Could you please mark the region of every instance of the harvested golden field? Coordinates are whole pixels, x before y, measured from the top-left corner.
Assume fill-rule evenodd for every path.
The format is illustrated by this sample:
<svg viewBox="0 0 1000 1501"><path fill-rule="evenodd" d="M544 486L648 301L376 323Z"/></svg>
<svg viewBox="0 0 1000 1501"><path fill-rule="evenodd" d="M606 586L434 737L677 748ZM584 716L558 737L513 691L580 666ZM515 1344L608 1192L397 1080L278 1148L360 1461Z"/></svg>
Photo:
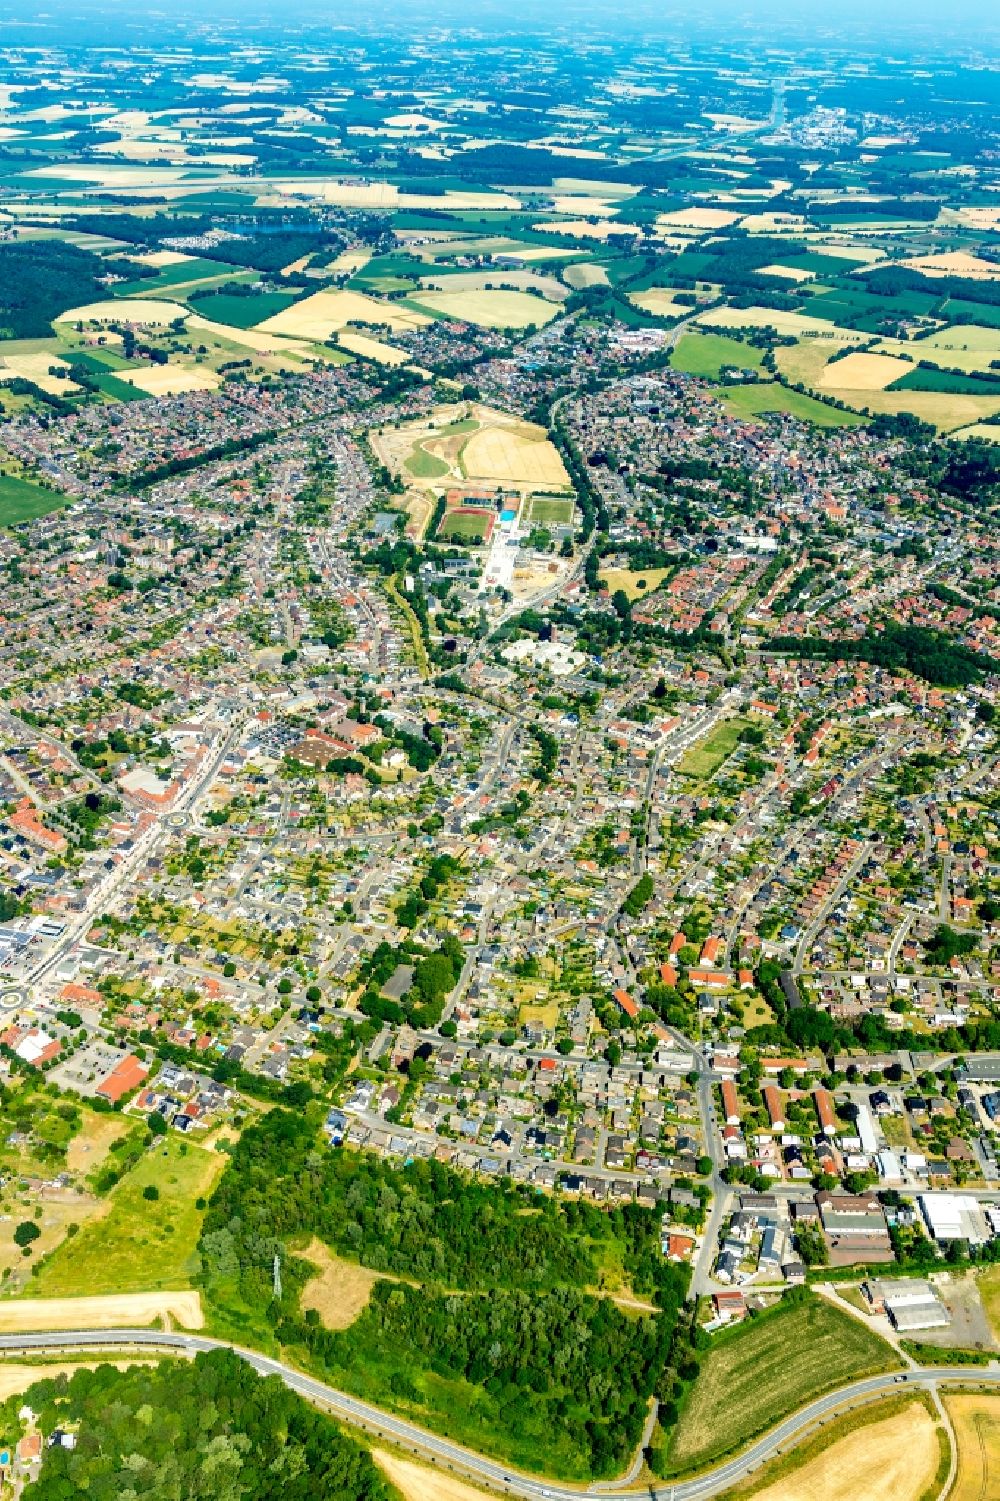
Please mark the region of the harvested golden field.
<svg viewBox="0 0 1000 1501"><path fill-rule="evenodd" d="M950 1395L943 1400L955 1430L958 1452L958 1469L955 1484L948 1501L989 1501L1000 1494L1000 1398L986 1394Z"/></svg>
<svg viewBox="0 0 1000 1501"><path fill-rule="evenodd" d="M13 1300L0 1301L0 1333L16 1333L32 1331L75 1330L149 1326L158 1318L169 1319L186 1328L199 1330L204 1325L199 1292L192 1290L85 1297Z"/></svg>
<svg viewBox="0 0 1000 1501"><path fill-rule="evenodd" d="M552 303L523 291L471 289L439 292L421 290L416 297L420 303L447 318L472 323L483 327L523 329L531 325L543 325L553 318L558 310Z"/></svg>
<svg viewBox="0 0 1000 1501"><path fill-rule="evenodd" d="M374 1461L406 1501L483 1501L487 1493L437 1468L417 1464L376 1448L371 1454Z"/></svg>
<svg viewBox="0 0 1000 1501"><path fill-rule="evenodd" d="M930 277L942 276L956 276L987 280L1000 280L1000 264L982 259L966 251L954 251L914 258L897 263L907 268L917 270Z"/></svg>
<svg viewBox="0 0 1000 1501"><path fill-rule="evenodd" d="M420 301L427 301L426 292L446 292L451 293L491 291L509 291L522 292L531 290L552 301L565 301L569 294L566 286L550 274L531 268L510 269L505 267L501 270L462 271L443 274L430 272L420 278L421 290L413 294Z"/></svg>
<svg viewBox="0 0 1000 1501"><path fill-rule="evenodd" d="M541 221L531 227L536 231L556 235L567 235L581 239L605 240L616 234L636 234L640 232L638 226L622 223L616 220L603 220L593 224L586 219Z"/></svg>
<svg viewBox="0 0 1000 1501"><path fill-rule="evenodd" d="M852 352L844 358L826 365L816 384L823 390L862 392L881 391L913 369L913 365L885 354L862 352Z"/></svg>
<svg viewBox="0 0 1000 1501"><path fill-rule="evenodd" d="M372 1288L380 1280L379 1275L369 1269L333 1255L323 1243L314 1238L301 1254L318 1268L317 1275L310 1279L302 1291L300 1303L304 1310L315 1309L325 1327L331 1330L339 1330L348 1328L368 1305Z"/></svg>
<svg viewBox="0 0 1000 1501"><path fill-rule="evenodd" d="M794 282L805 282L815 279L815 272L802 267L796 267L774 263L762 267L759 274L784 278Z"/></svg>
<svg viewBox="0 0 1000 1501"><path fill-rule="evenodd" d="M939 432L949 433L959 428L967 427L1000 411L1000 390L996 397L910 390L896 391L868 391L861 394L838 387L829 387L829 394L842 399L849 405L867 407L874 413L887 413L909 412L926 422L934 424Z"/></svg>
<svg viewBox="0 0 1000 1501"><path fill-rule="evenodd" d="M689 306L674 301L674 292L668 288L651 288L647 290L629 294L629 300L637 307L656 316L671 318L683 316L692 313L693 309Z"/></svg>
<svg viewBox="0 0 1000 1501"><path fill-rule="evenodd" d="M656 222L660 228L688 228L704 230L716 230L731 226L741 217L739 213L733 211L702 206L694 206L659 215Z"/></svg>
<svg viewBox="0 0 1000 1501"><path fill-rule="evenodd" d="M47 353L26 353L22 354L4 354L0 368L0 382L19 377L29 380L50 395L61 396L80 390L79 386L70 379L49 374L50 368L61 368L61 361L58 355Z"/></svg>
<svg viewBox="0 0 1000 1501"><path fill-rule="evenodd" d="M940 1453L936 1424L921 1402L915 1401L902 1412L849 1433L779 1481L753 1493L754 1501L918 1501L936 1474Z"/></svg>
<svg viewBox="0 0 1000 1501"><path fill-rule="evenodd" d="M224 347L232 346L263 355L287 357L292 364L315 358L324 358L324 354L307 343L278 335L262 332L258 328L241 329L210 320L198 314L193 314L189 317L187 326L189 331L195 331L221 342Z"/></svg>
<svg viewBox="0 0 1000 1501"><path fill-rule="evenodd" d="M149 370L122 372L122 378L132 385L150 395L163 396L193 391L217 389L221 380L212 369L206 366L192 368L175 365L150 365Z"/></svg>
<svg viewBox="0 0 1000 1501"><path fill-rule="evenodd" d="M360 293L341 289L321 289L257 325L257 332L282 335L321 342L350 323L356 322L388 327L393 330L412 328L430 321L428 317L395 303L382 302Z"/></svg>
<svg viewBox="0 0 1000 1501"><path fill-rule="evenodd" d="M167 250L162 250L137 254L128 257L138 263L158 268L162 268L187 262L196 258L183 252Z"/></svg>
<svg viewBox="0 0 1000 1501"><path fill-rule="evenodd" d="M727 328L736 327L773 327L778 333L799 337L817 337L825 342L854 344L867 341L868 336L801 314L756 306L744 309L721 307L707 311L699 315L698 321L706 326Z"/></svg>
<svg viewBox="0 0 1000 1501"><path fill-rule="evenodd" d="M501 427L487 427L473 434L466 442L461 452L461 462L469 479L511 484L518 487L537 489L569 488L570 482L559 453L551 442L537 428L538 437Z"/></svg>
<svg viewBox="0 0 1000 1501"><path fill-rule="evenodd" d="M977 439L990 442L1000 443L1000 425L984 423L973 423L968 427L952 431L951 436L958 439Z"/></svg>
<svg viewBox="0 0 1000 1501"><path fill-rule="evenodd" d="M98 323L112 322L154 326L166 326L176 319L188 319L188 309L176 302L167 299L145 298L136 297L125 299L109 299L70 309L59 316L55 323L77 322Z"/></svg>
<svg viewBox="0 0 1000 1501"><path fill-rule="evenodd" d="M379 363L391 366L399 366L407 363L410 357L406 352L374 338L351 331L342 331L338 335L338 346L364 358L375 360Z"/></svg>

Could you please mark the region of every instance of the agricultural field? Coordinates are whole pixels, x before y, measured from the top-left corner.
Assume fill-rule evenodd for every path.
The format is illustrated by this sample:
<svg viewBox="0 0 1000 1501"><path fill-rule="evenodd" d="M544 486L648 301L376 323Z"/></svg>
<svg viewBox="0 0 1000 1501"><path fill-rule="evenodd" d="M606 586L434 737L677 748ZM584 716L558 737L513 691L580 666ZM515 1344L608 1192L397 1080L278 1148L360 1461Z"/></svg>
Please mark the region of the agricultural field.
<svg viewBox="0 0 1000 1501"><path fill-rule="evenodd" d="M408 300L407 306L451 320L468 322L488 328L522 330L532 326L542 326L557 315L558 307L548 300L524 291L486 290L437 291L421 290Z"/></svg>
<svg viewBox="0 0 1000 1501"><path fill-rule="evenodd" d="M226 1159L192 1143L172 1137L155 1143L109 1193L107 1211L97 1226L84 1226L76 1236L65 1241L41 1266L38 1276L32 1279L32 1289L41 1296L74 1297L84 1294L160 1291L188 1287L196 1267L195 1253L203 1212L196 1205L207 1198L224 1165ZM145 1190L155 1188L156 1197L146 1197Z"/></svg>
<svg viewBox="0 0 1000 1501"><path fill-rule="evenodd" d="M637 308L656 317L671 319L689 316L693 310L690 305L675 301L675 294L668 288L655 287L629 293L629 299Z"/></svg>
<svg viewBox="0 0 1000 1501"><path fill-rule="evenodd" d="M727 1501L812 1501L892 1501L922 1501L938 1474L944 1440L943 1431L919 1397L895 1403L889 1402L833 1421L832 1426L766 1468L763 1486L755 1480L731 1493Z"/></svg>
<svg viewBox="0 0 1000 1501"><path fill-rule="evenodd" d="M34 1298L0 1301L0 1333L95 1328L146 1327L158 1320L168 1320L190 1330L203 1327L200 1296L196 1291L182 1290L132 1294L116 1292L102 1296L79 1295L70 1297Z"/></svg>
<svg viewBox="0 0 1000 1501"><path fill-rule="evenodd" d="M429 321L427 315L399 303L382 301L347 289L324 289L308 295L280 312L264 320L256 327L258 333L290 336L294 339L321 342L350 324L361 324L388 328L393 331L415 327Z"/></svg>
<svg viewBox="0 0 1000 1501"><path fill-rule="evenodd" d="M384 463L412 485L436 494L465 485L491 493L500 485L527 496L539 492L549 501L559 501L548 492L571 488L562 459L544 429L479 404L438 407L429 418L372 434L373 448Z"/></svg>
<svg viewBox="0 0 1000 1501"><path fill-rule="evenodd" d="M735 415L746 418L784 413L822 428L832 428L860 425L863 419L852 411L842 411L818 401L806 394L791 390L777 383L760 383L727 388L720 394L723 405Z"/></svg>
<svg viewBox="0 0 1000 1501"><path fill-rule="evenodd" d="M958 1452L958 1469L954 1488L950 1494L949 1501L983 1501L1000 1494L1000 1398L986 1393L951 1395L944 1398L946 1410L954 1428Z"/></svg>
<svg viewBox="0 0 1000 1501"><path fill-rule="evenodd" d="M218 291L192 296L190 300L192 307L209 320L241 329L250 328L284 311L296 302L299 294L290 292L263 292L250 295L237 295L223 288Z"/></svg>
<svg viewBox="0 0 1000 1501"><path fill-rule="evenodd" d="M892 1348L853 1317L810 1295L805 1301L784 1306L715 1339L692 1386L683 1401L677 1426L670 1437L666 1456L672 1475L701 1467L734 1451L822 1393L867 1374L895 1368L899 1362Z"/></svg>
<svg viewBox="0 0 1000 1501"><path fill-rule="evenodd" d="M755 370L760 368L764 352L743 341L712 333L690 333L682 336L671 355L670 363L673 368L688 374L715 380L719 378L724 367L733 367L743 370Z"/></svg>

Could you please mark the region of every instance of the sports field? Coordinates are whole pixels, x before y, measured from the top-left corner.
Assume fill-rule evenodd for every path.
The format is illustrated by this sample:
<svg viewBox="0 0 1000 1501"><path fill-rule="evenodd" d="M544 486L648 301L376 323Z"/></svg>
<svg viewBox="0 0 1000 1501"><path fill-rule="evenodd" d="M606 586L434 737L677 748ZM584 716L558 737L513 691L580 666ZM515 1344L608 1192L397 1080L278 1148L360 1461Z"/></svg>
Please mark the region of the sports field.
<svg viewBox="0 0 1000 1501"><path fill-rule="evenodd" d="M446 514L439 527L437 535L441 540L478 541L484 540L490 532L493 519L492 515L484 512L462 511L454 511Z"/></svg>
<svg viewBox="0 0 1000 1501"><path fill-rule="evenodd" d="M806 1301L781 1307L715 1339L682 1406L678 1423L670 1439L667 1457L671 1473L695 1469L738 1449L817 1396L867 1374L894 1369L900 1362L889 1345L855 1318L811 1296Z"/></svg>

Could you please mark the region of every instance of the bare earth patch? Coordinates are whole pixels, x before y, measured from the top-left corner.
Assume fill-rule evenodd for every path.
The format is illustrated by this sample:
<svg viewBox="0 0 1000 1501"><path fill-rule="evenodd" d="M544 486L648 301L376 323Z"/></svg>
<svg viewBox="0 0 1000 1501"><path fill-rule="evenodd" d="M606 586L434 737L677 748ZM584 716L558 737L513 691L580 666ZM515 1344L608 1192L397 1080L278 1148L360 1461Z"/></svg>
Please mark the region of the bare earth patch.
<svg viewBox="0 0 1000 1501"><path fill-rule="evenodd" d="M349 1327L367 1307L373 1287L381 1278L369 1269L334 1256L324 1244L314 1238L302 1254L318 1268L318 1275L310 1279L301 1293L301 1306L304 1310L315 1309L327 1329L340 1330Z"/></svg>
<svg viewBox="0 0 1000 1501"><path fill-rule="evenodd" d="M486 1493L469 1483L431 1467L415 1464L380 1450L372 1450L372 1456L375 1462L406 1501L482 1501Z"/></svg>
<svg viewBox="0 0 1000 1501"><path fill-rule="evenodd" d="M192 1290L75 1298L31 1299L0 1302L0 1333L148 1326L158 1318L172 1320L185 1328L200 1329L204 1324L199 1292Z"/></svg>
<svg viewBox="0 0 1000 1501"><path fill-rule="evenodd" d="M906 1411L841 1438L794 1473L755 1494L755 1501L862 1501L917 1501L934 1477L940 1456L936 1426L928 1411L916 1401Z"/></svg>

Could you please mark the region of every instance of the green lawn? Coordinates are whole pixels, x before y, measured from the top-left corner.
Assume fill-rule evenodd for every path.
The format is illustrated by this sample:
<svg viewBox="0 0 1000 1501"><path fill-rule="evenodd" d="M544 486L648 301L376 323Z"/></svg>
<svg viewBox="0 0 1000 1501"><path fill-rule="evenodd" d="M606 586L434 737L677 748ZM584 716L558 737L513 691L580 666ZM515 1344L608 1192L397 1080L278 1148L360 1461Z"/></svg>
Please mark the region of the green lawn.
<svg viewBox="0 0 1000 1501"><path fill-rule="evenodd" d="M696 1470L740 1448L821 1394L866 1375L897 1368L901 1364L889 1345L860 1321L812 1295L805 1302L784 1305L715 1338L698 1375L683 1402L679 1418L664 1450L668 1472L674 1474Z"/></svg>
<svg viewBox="0 0 1000 1501"><path fill-rule="evenodd" d="M405 463L405 468L416 478L434 479L443 477L449 473L449 467L443 460L432 454L426 452L421 446L417 446Z"/></svg>
<svg viewBox="0 0 1000 1501"><path fill-rule="evenodd" d="M678 774L707 781L732 753L739 741L740 734L749 722L741 717L724 721L716 726L701 740L696 742L683 756L677 768Z"/></svg>
<svg viewBox="0 0 1000 1501"><path fill-rule="evenodd" d="M196 1266L195 1253L204 1213L196 1207L196 1200L208 1197L227 1159L173 1135L157 1142L111 1191L109 1214L84 1226L75 1237L65 1240L45 1263L30 1285L31 1296L76 1296L177 1289L190 1286ZM159 1198L151 1202L142 1196L147 1185L158 1188Z"/></svg>
<svg viewBox="0 0 1000 1501"><path fill-rule="evenodd" d="M672 354L670 362L673 368L681 372L712 379L718 379L723 366L732 366L742 369L760 369L764 351L743 341L713 333L689 333L682 336Z"/></svg>
<svg viewBox="0 0 1000 1501"><path fill-rule="evenodd" d="M785 413L804 421L809 421L820 427L858 426L866 420L858 414L850 411L841 411L816 400L805 394L790 390L775 382L764 382L741 386L726 387L720 394L721 401L733 415L746 418L773 413Z"/></svg>
<svg viewBox="0 0 1000 1501"><path fill-rule="evenodd" d="M68 503L68 497L60 492L49 490L29 481L8 475L0 475L0 528L5 528L38 518L62 507Z"/></svg>

